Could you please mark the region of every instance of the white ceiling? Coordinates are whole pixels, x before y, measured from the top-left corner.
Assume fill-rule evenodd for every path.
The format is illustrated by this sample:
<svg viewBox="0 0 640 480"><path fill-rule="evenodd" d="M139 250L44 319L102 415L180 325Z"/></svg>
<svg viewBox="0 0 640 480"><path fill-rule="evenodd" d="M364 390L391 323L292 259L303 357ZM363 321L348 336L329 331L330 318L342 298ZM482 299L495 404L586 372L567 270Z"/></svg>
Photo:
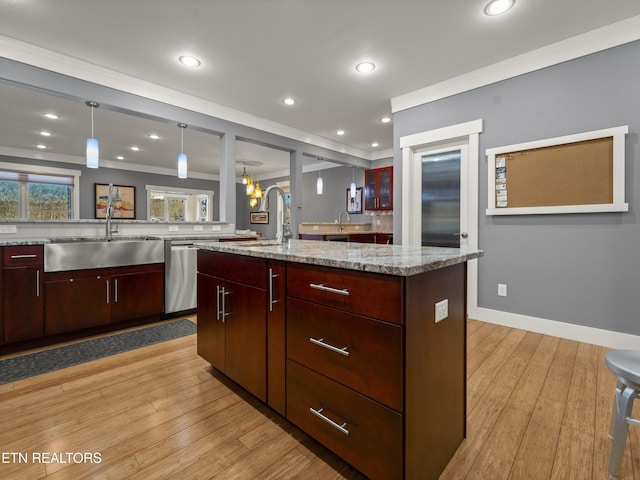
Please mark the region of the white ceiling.
<svg viewBox="0 0 640 480"><path fill-rule="evenodd" d="M392 124L382 125L378 119L391 113L390 99L640 14L639 0L517 0L514 8L502 17L487 17L482 13L487 0L217 0L132 0L0 0L0 31L6 37L34 45L85 62L227 107L319 139L361 150L371 159L392 148ZM43 99L30 100L35 93L19 93L0 90L1 146L29 148L36 140L27 137L43 127L34 125L31 108L42 107ZM121 114L96 110L96 129L100 123L101 157L112 158L117 148L141 141L135 138L120 138L111 150L106 139L110 130L122 136L154 129L175 148L180 136L175 124L149 124L148 120L129 118L130 126ZM217 146L209 134L186 130L185 137L191 171L212 169L211 157L217 157ZM238 146L238 157L253 160L257 158L288 164L287 153L257 150L248 144ZM164 166L159 154L168 150L167 143L149 155L127 155L125 162L175 169L172 156ZM85 137L88 107L75 104L69 112L74 119L73 128ZM82 140L70 151L66 132L61 132L61 142L51 149L67 155L82 155ZM180 54L191 54L203 60L201 69L185 69L176 60ZM353 68L361 60L371 60L378 66L372 74L360 75ZM290 95L299 102L293 107L285 107L281 100ZM340 138L335 132L339 127L347 132ZM377 148L370 147L374 140L381 145ZM53 104L66 101L50 99Z"/></svg>

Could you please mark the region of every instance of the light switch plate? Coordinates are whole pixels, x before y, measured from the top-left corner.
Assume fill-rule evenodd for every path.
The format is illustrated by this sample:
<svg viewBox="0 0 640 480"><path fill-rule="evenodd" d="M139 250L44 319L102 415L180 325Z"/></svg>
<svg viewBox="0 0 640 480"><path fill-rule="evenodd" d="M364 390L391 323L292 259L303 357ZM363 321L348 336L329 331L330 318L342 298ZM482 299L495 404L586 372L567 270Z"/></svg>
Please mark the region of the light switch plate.
<svg viewBox="0 0 640 480"><path fill-rule="evenodd" d="M435 323L437 323L447 318L448 316L448 299L445 299L435 304Z"/></svg>

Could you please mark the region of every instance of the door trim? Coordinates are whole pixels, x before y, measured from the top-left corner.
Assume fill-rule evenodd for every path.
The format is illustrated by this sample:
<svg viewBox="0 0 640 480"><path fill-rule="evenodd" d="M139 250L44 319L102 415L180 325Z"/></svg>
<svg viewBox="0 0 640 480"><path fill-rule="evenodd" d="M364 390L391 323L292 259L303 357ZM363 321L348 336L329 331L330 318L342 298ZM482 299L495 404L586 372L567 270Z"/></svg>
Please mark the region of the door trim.
<svg viewBox="0 0 640 480"><path fill-rule="evenodd" d="M416 194L420 199L421 185L421 172L417 172L417 167L414 158L416 154L427 149L442 147L467 146L467 175L465 180L461 167L461 209L466 208L467 215L468 249L478 249L478 231L479 145L479 135L483 130L483 119L477 119L472 121L401 137L399 141L402 152L402 246L421 246L421 202L415 202ZM467 262L467 297L468 315L474 318L477 316L478 302L478 280L477 259ZM466 200L463 207L463 190L466 194Z"/></svg>

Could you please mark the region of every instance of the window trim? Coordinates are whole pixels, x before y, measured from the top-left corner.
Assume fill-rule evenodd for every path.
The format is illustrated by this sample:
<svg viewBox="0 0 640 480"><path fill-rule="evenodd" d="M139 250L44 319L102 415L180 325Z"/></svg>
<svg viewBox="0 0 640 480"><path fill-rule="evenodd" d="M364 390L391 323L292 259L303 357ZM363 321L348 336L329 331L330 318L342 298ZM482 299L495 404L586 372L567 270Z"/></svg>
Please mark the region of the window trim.
<svg viewBox="0 0 640 480"><path fill-rule="evenodd" d="M79 204L80 206L80 177L82 173L80 170L65 169L56 167L43 166L26 164L20 164L5 162L0 162L0 170L30 173L48 175L70 176L74 177L73 193L72 198L72 207L73 215L72 219L76 220L80 219Z"/></svg>

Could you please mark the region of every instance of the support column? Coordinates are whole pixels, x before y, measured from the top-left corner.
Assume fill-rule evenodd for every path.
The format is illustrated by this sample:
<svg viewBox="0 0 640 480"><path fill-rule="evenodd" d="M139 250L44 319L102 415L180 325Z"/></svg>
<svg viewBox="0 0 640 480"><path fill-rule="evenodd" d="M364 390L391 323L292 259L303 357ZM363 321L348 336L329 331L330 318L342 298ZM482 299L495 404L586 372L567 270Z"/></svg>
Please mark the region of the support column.
<svg viewBox="0 0 640 480"><path fill-rule="evenodd" d="M292 151L290 154L290 184L291 198L290 217L291 231L296 239L298 236L298 224L302 222L303 214L302 208L303 190L303 165L304 161L302 152L298 151Z"/></svg>
<svg viewBox="0 0 640 480"><path fill-rule="evenodd" d="M235 181L236 165L236 138L235 134L225 133L220 140L220 221L227 222L236 225L236 185Z"/></svg>

